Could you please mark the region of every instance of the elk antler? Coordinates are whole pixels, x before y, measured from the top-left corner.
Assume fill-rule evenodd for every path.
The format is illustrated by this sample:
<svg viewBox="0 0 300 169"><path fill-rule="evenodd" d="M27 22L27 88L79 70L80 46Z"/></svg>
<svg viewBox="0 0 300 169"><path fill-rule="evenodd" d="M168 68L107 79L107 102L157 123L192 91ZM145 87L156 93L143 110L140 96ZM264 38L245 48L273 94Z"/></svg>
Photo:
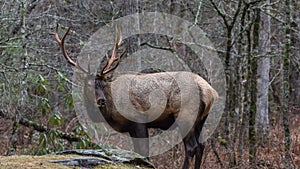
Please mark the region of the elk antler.
<svg viewBox="0 0 300 169"><path fill-rule="evenodd" d="M78 62L73 61L67 53L64 43L65 39L68 34L70 30L70 28L68 28L68 29L63 36L61 40L59 37L58 30L58 25L57 23L55 35L55 38L57 42L61 48L62 51L65 58L68 62L69 63L76 68L84 72L85 73L89 74L90 72L89 68L88 71L87 71L78 64Z"/></svg>
<svg viewBox="0 0 300 169"><path fill-rule="evenodd" d="M106 53L106 56L107 60L105 65L102 70L101 69L100 75L103 75L108 73L117 68L122 57L124 55L128 48L128 46L126 46L126 47L118 57L116 57L117 51L122 44L123 42L122 38L122 34L120 30L116 26L116 42L115 42L111 57L109 59L108 53Z"/></svg>

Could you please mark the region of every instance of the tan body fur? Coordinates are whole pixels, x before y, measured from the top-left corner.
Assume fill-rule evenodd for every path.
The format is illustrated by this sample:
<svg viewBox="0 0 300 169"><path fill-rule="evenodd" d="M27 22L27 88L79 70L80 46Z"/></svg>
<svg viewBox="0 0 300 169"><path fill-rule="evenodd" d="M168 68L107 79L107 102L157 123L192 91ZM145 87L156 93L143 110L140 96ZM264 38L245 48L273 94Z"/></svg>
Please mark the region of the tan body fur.
<svg viewBox="0 0 300 169"><path fill-rule="evenodd" d="M153 121L149 122L147 127L153 127L164 128L157 125L172 115L174 118L178 117L178 113L183 109L185 105L181 101L181 93L179 85L177 83L178 80L185 80L181 77L191 76L189 79L193 79L193 82L187 82L190 83L195 83L197 86L199 91L198 96L200 101L201 99L205 105L204 112L199 112L201 113L197 120L201 120L207 115L214 100L218 99L218 94L203 78L196 74L189 72L160 72L162 73L138 74L113 74L114 77L107 82L103 91L106 97L107 101L106 111L102 113L108 113L113 120L119 123L112 127L118 131L122 131L125 129L122 127L129 123L128 117L124 117L124 114L120 114L116 108L115 100L113 100L111 96L112 90L116 91L119 87L122 87L121 92L129 92L129 99L130 99L128 104L132 104L137 112L129 112L126 114L132 118L144 117L146 122L148 122L148 119L154 119ZM149 99L149 94L154 90L160 90L164 92L164 96L167 101L163 112L155 112L155 108L148 110L151 106ZM187 116L185 120L186 124L190 121L194 122L194 119L187 119L191 116ZM152 114L160 113L160 116L157 118L152 117L151 118ZM197 94L191 93L190 97L197 97ZM124 82L131 82L127 84L124 84ZM127 88L123 86L128 84ZM98 98L100 96L96 96L96 101ZM198 114L198 112L193 113Z"/></svg>

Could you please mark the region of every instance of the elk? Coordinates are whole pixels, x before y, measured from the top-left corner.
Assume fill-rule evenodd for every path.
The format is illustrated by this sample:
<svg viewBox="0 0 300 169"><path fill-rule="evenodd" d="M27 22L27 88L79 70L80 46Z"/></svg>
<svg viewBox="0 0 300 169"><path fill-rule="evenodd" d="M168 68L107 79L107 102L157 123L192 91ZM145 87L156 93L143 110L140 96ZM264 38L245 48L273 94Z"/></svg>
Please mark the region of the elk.
<svg viewBox="0 0 300 169"><path fill-rule="evenodd" d="M213 103L218 97L218 93L210 86L208 82L198 75L191 72L186 72L182 71L174 72L142 73L124 73L116 74L112 72L118 67L122 57L126 53L128 46L118 55L118 50L123 43L121 31L116 28L116 41L114 44L111 56L106 55L107 59L105 66L95 75L91 74L90 70L86 70L80 66L78 62L73 61L67 53L64 43L65 39L69 32L70 28L65 32L60 40L57 25L55 34L55 38L60 47L64 57L68 63L93 78L91 84L89 80L84 86L84 102L88 104L96 105L107 123L115 130L121 132L128 132L133 139L133 143L135 151L146 156L149 150L148 141L143 141L133 138L148 138L148 128L158 128L164 130L174 127L178 127L180 132L184 135L183 140L185 151L185 157L182 169L188 169L193 158L195 157L194 169L200 169L202 157L205 145L198 140L203 126ZM119 79L130 79L130 84L129 97L132 105L138 111L134 112L126 112L130 118L125 117L117 108L112 97L112 90L118 91L122 86ZM164 110L157 116L156 108L149 110L151 106L149 93L159 88L162 90L162 94L166 98ZM181 79L188 88L193 83L196 87L197 92L192 92L188 94L186 98L182 98L181 90L179 85ZM187 106L191 100L198 100L197 107L192 107ZM98 115L94 113L89 113L92 119L100 119ZM188 114L191 108L195 111L194 115ZM187 82L181 77L190 77ZM93 92L93 97L88 96L89 92ZM90 111L91 106L87 106L87 110ZM153 120L146 121L150 118ZM180 120L175 120L180 117ZM138 120L131 120L135 118Z"/></svg>

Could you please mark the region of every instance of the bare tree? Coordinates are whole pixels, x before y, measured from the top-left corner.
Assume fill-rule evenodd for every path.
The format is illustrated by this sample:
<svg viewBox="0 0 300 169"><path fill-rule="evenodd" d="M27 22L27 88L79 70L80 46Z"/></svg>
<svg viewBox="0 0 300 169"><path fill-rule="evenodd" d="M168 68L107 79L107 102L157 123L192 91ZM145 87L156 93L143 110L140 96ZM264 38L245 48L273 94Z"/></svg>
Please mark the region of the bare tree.
<svg viewBox="0 0 300 169"><path fill-rule="evenodd" d="M290 69L289 71L290 66L290 62L291 42L291 29L292 13L291 0L285 0L285 44L283 58L282 57L283 63L283 76L282 97L283 124L285 140L285 168L289 169L292 167L291 164L291 157L290 152L291 140L290 129L289 102L290 88L289 84L290 78Z"/></svg>
<svg viewBox="0 0 300 169"><path fill-rule="evenodd" d="M257 88L258 92L257 105L256 124L256 128L258 135L258 137L261 136L259 140L263 141L264 139L268 138L267 136L269 125L269 115L268 117L269 111L268 113L269 105L269 96L268 98L269 90L269 80L270 64L270 60L269 55L271 51L271 17L266 13L269 13L270 4L270 0L267 0L264 5L266 6L265 12L263 11L259 11L261 20L260 26L259 45L259 50L258 71L258 75Z"/></svg>

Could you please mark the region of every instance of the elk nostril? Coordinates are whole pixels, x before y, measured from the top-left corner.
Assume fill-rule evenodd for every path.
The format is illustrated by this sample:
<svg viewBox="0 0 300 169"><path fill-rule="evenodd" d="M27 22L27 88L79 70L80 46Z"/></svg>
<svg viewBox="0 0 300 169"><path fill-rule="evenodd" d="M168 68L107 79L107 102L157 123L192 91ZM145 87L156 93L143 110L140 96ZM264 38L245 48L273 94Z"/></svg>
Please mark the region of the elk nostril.
<svg viewBox="0 0 300 169"><path fill-rule="evenodd" d="M105 99L97 99L97 105L102 107L103 106L105 105L106 101Z"/></svg>

